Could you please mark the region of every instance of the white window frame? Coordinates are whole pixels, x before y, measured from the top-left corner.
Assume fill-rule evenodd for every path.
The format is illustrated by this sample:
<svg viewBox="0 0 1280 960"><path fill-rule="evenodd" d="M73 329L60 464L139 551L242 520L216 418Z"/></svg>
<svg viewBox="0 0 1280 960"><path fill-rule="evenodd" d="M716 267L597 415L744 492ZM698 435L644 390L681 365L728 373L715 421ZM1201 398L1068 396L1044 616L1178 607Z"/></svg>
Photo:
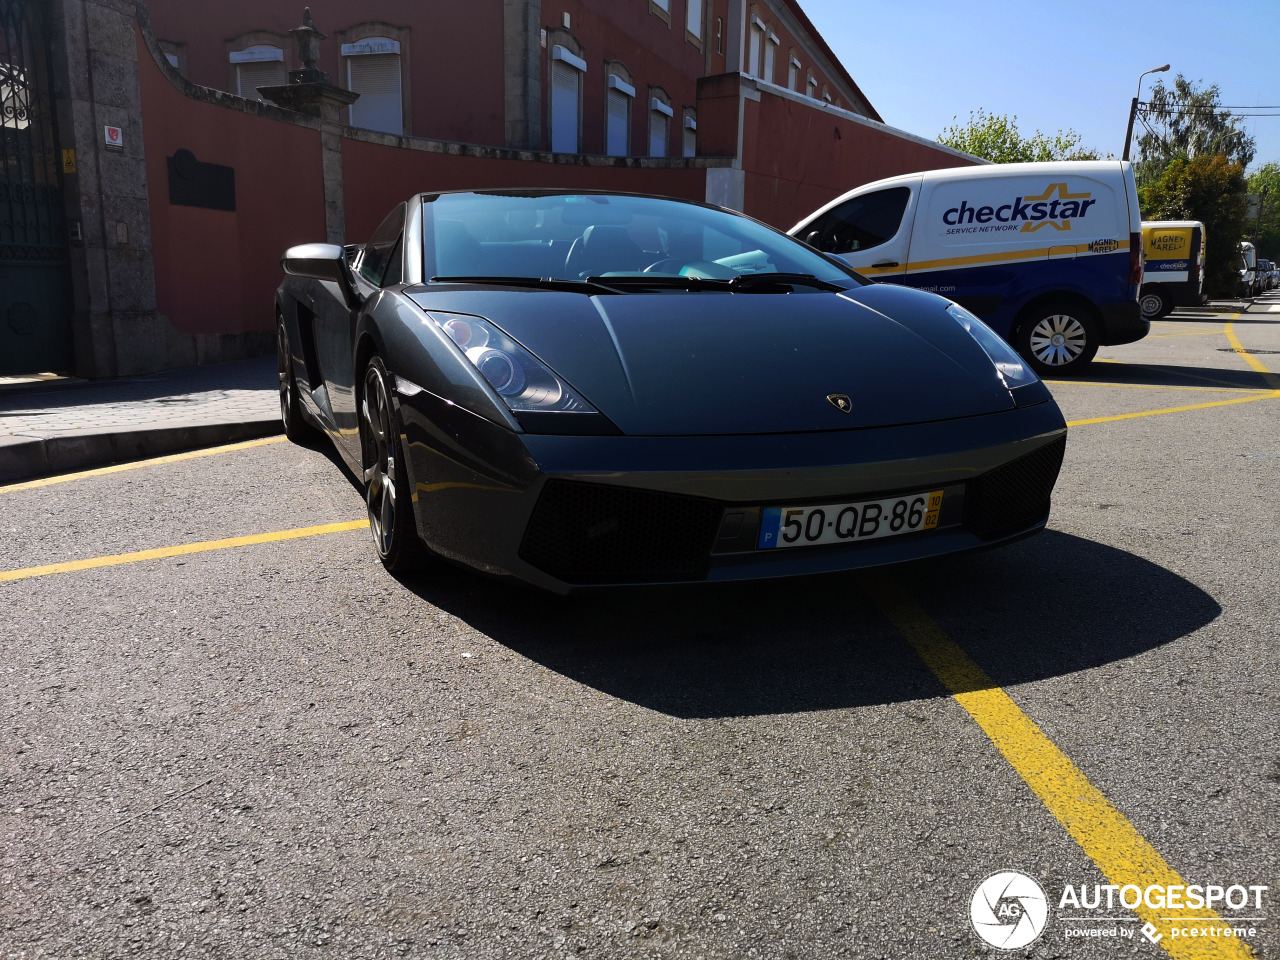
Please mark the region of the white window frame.
<svg viewBox="0 0 1280 960"><path fill-rule="evenodd" d="M697 39L702 40L703 0L687 0L686 31Z"/></svg>
<svg viewBox="0 0 1280 960"><path fill-rule="evenodd" d="M746 74L758 78L761 74L761 69L766 28L764 22L758 17L753 15L750 19L749 30L750 30Z"/></svg>
<svg viewBox="0 0 1280 960"><path fill-rule="evenodd" d="M683 120L682 155L685 157L692 157L696 156L696 137L697 123L694 117L686 115Z"/></svg>
<svg viewBox="0 0 1280 960"><path fill-rule="evenodd" d="M549 133L551 140L550 145L552 152L580 153L582 122L582 95L587 64L585 60L579 57L562 45L556 44L552 46L551 57L552 64L549 79ZM576 102L574 106L574 132L572 150L566 150L567 143L557 140L557 117L555 87L556 63L563 64L565 68L574 70L576 74Z"/></svg>
<svg viewBox="0 0 1280 960"><path fill-rule="evenodd" d="M764 63L762 77L766 82L775 83L775 78L776 53L781 39L771 30L766 33L766 42L764 48Z"/></svg>
<svg viewBox="0 0 1280 960"><path fill-rule="evenodd" d="M404 134L404 68L400 42L389 37L371 36L355 42L341 45L340 52L344 60L347 90L352 90L354 82L353 69L356 63L366 57L395 57L399 75L396 102L398 121L390 124L394 129L367 126L367 119L360 116L361 105L359 100L348 107L348 122L353 126L365 129L372 129L399 136Z"/></svg>
<svg viewBox="0 0 1280 960"><path fill-rule="evenodd" d="M264 101L258 92L258 87L270 85L266 83L254 83L254 78L246 80L245 73L260 72L259 64L279 64L278 75L273 78L278 81L278 85L285 85L288 81L287 69L285 69L283 48L270 44L255 44L242 50L231 51L228 56L229 62L235 67L236 95L247 99ZM246 83L252 87L246 91Z"/></svg>
<svg viewBox="0 0 1280 960"><path fill-rule="evenodd" d="M806 83L806 95L812 99L817 99L818 81L812 77L808 77Z"/></svg>
<svg viewBox="0 0 1280 960"><path fill-rule="evenodd" d="M631 123L632 109L636 92L635 87L617 75L612 73L607 76L606 97L605 154L613 156L628 156L631 151ZM619 98L626 104L626 117L623 129L623 143L619 145L612 142L610 138L612 130L610 123L611 113L610 104Z"/></svg>
<svg viewBox="0 0 1280 960"><path fill-rule="evenodd" d="M800 73L802 66L800 61L796 57L792 56L789 63L788 88L794 92L798 92Z"/></svg>
<svg viewBox="0 0 1280 960"><path fill-rule="evenodd" d="M674 114L673 108L656 97L651 96L649 106L649 157L665 157L670 155L670 121ZM655 152L655 134L661 132L662 152Z"/></svg>

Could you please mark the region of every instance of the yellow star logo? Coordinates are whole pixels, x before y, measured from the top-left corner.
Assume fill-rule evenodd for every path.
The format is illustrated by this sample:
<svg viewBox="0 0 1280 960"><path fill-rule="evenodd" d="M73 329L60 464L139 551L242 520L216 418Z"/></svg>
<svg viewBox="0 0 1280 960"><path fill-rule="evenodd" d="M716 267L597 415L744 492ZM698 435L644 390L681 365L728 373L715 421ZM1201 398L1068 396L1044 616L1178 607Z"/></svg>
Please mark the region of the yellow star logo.
<svg viewBox="0 0 1280 960"><path fill-rule="evenodd" d="M1028 202L1041 201L1049 201L1056 191L1058 202L1087 200L1091 198L1091 193L1087 192L1074 194L1069 192L1066 183L1055 183L1048 186L1043 194L1036 196L1027 195L1024 200ZM1044 220L1037 222L1024 224L1020 232L1034 232L1045 226L1051 226L1060 231L1068 231L1072 228L1069 216L1075 216L1079 204L1071 204L1072 214L1061 216L1061 223L1055 220Z"/></svg>

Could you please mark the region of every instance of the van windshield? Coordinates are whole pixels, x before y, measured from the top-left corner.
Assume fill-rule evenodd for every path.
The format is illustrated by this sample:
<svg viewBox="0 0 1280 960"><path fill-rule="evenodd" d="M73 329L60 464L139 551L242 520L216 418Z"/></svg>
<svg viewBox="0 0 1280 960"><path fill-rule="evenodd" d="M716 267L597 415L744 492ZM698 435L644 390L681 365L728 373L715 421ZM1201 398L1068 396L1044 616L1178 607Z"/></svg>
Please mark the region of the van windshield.
<svg viewBox="0 0 1280 960"><path fill-rule="evenodd" d="M822 251L832 253L846 253L864 250L883 244L897 235L910 195L910 188L903 186L876 191L855 197L817 217L800 232L800 239Z"/></svg>

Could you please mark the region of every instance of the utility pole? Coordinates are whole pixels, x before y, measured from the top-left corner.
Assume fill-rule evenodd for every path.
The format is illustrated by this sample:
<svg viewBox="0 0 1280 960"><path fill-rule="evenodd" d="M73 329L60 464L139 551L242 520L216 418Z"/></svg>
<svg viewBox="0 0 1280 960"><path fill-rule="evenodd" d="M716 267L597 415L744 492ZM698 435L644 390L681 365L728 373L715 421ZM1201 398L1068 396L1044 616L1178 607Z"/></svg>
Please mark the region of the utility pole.
<svg viewBox="0 0 1280 960"><path fill-rule="evenodd" d="M1139 102L1139 98L1136 96L1132 99L1123 151L1121 159L1126 161L1130 160L1130 151L1134 124Z"/></svg>
<svg viewBox="0 0 1280 960"><path fill-rule="evenodd" d="M1130 159L1131 145L1134 124L1139 103L1142 79L1148 74L1166 72L1170 69L1170 64L1166 64L1140 74L1138 82L1137 92L1131 102L1125 141L1122 153L1122 160L1128 161Z"/></svg>

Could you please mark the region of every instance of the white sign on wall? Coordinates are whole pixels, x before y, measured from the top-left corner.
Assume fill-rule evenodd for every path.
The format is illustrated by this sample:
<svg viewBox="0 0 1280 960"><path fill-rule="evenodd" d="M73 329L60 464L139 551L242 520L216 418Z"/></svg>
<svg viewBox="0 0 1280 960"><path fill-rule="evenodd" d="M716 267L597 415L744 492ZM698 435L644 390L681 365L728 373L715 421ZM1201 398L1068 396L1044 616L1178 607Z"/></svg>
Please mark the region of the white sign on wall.
<svg viewBox="0 0 1280 960"><path fill-rule="evenodd" d="M104 141L107 146L123 147L123 132L121 127L107 125L104 129Z"/></svg>

